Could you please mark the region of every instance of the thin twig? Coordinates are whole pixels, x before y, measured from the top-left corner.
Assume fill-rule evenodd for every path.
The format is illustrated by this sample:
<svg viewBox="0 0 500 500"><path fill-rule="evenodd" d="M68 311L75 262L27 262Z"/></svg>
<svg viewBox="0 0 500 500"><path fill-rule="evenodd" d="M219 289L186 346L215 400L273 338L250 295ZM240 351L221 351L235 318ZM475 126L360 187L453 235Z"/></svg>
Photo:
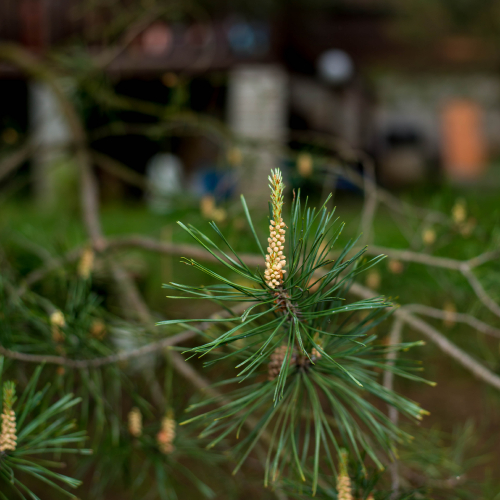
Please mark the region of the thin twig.
<svg viewBox="0 0 500 500"><path fill-rule="evenodd" d="M373 230L373 222L376 212L378 200L377 193L377 187L375 179L375 169L371 160L365 159L363 175L364 179L364 193L365 197L361 219L360 228L362 235L362 243L365 244L371 241L371 238Z"/></svg>
<svg viewBox="0 0 500 500"><path fill-rule="evenodd" d="M0 354L8 358L31 363L39 363L53 364L75 369L97 368L107 365L121 362L157 352L169 346L176 345L196 337L196 332L186 330L180 333L155 342L150 343L139 348L128 351L121 352L104 357L89 359L76 360L60 356L27 354L13 351L6 348L0 345Z"/></svg>
<svg viewBox="0 0 500 500"><path fill-rule="evenodd" d="M95 64L102 70L109 66L116 58L120 56L135 39L157 19L166 12L165 8L160 9L156 6L153 8L149 9L145 15L138 19L135 23L131 25L121 38L119 42L114 46L109 47L102 51L101 53L94 57Z"/></svg>
<svg viewBox="0 0 500 500"><path fill-rule="evenodd" d="M128 235L108 239L104 241L104 247L108 249L115 249L131 247L177 256L185 256L190 258L213 262L217 262L216 258L201 248L193 245L161 242L155 239L140 235ZM464 261L449 258L437 257L406 250L401 250L371 245L366 250L366 254L373 255L384 254L399 260L420 263L426 265L456 270L461 270L469 267L471 262L476 266L482 263L493 260L498 257L498 252L488 252L472 259ZM31 272L25 279L25 286L30 286L40 280L47 274L60 267L77 259L86 245L82 245L71 250L66 255L45 263L43 267ZM251 266L263 265L262 257L252 254L241 254L242 260ZM361 248L354 248L353 252L358 250ZM220 254L221 259L225 257Z"/></svg>
<svg viewBox="0 0 500 500"><path fill-rule="evenodd" d="M424 315L438 319L446 320L450 320L461 323L465 323L483 333L500 339L500 329L493 327L471 315L466 313L460 313L452 311L447 311L420 304L409 304L404 306L404 309L415 313Z"/></svg>
<svg viewBox="0 0 500 500"><path fill-rule="evenodd" d="M476 257L469 259L467 262L469 269L472 269L479 266L491 261L498 259L500 256L500 251L498 250L491 251L485 252Z"/></svg>
<svg viewBox="0 0 500 500"><path fill-rule="evenodd" d="M396 317L400 317L403 321L424 335L441 349L441 351L452 358L473 374L476 378L485 382L499 390L500 390L500 377L494 373L457 346L436 329L421 319L416 317L402 307L398 309L394 313ZM376 296L371 290L357 283L353 283L350 290L353 294L366 299Z"/></svg>
<svg viewBox="0 0 500 500"><path fill-rule="evenodd" d="M2 180L12 173L21 166L24 162L28 160L34 149L34 145L29 141L28 141L13 152L7 157L2 159L0 163L0 181Z"/></svg>
<svg viewBox="0 0 500 500"><path fill-rule="evenodd" d="M419 263L424 265L455 270L461 270L461 267L467 263L467 261L463 261L450 258L433 256L409 250L402 250L385 247L371 245L366 250L367 254L374 255L384 254L391 258L407 262Z"/></svg>
<svg viewBox="0 0 500 500"><path fill-rule="evenodd" d="M141 236L142 235L131 235L123 237L111 238L107 240L107 249L134 247L141 248L146 250L163 253L176 256L184 256L190 258L211 262L219 262L215 257L202 248L193 245L169 243L159 241L155 239ZM238 254L243 261L249 266L264 266L264 261L262 257L254 254ZM224 260L224 256L218 252L213 252Z"/></svg>
<svg viewBox="0 0 500 500"><path fill-rule="evenodd" d="M401 336L403 324L402 318L396 317L389 335L389 345L396 345L401 343ZM385 370L383 378L383 386L392 391L394 383L394 373L390 370ZM388 404L388 411L390 419L393 423L397 425L398 419L398 413L394 406ZM390 350L386 356L387 364L392 366L397 358L397 350Z"/></svg>
<svg viewBox="0 0 500 500"><path fill-rule="evenodd" d="M376 246L371 246L366 250L367 254L375 255L384 254L396 259L409 262L413 262L435 267L445 268L459 271L466 279L480 301L496 316L500 317L500 307L489 295L471 269L490 261L497 260L500 255L500 251L489 251L471 259L464 261L448 258L429 255L408 250L400 250Z"/></svg>
<svg viewBox="0 0 500 500"><path fill-rule="evenodd" d="M114 158L94 150L90 152L93 160L99 168L119 178L124 181L145 191L154 190L155 186L152 185L145 176L133 170Z"/></svg>
<svg viewBox="0 0 500 500"><path fill-rule="evenodd" d="M85 245L84 245L73 248L64 255L47 261L46 261L44 265L36 269L28 274L17 290L17 294L21 296L33 285L52 272L63 267L65 265L76 261L81 255Z"/></svg>
<svg viewBox="0 0 500 500"><path fill-rule="evenodd" d="M399 260L415 262L426 265L456 270L460 271L468 281L479 299L485 306L500 317L500 308L487 293L472 272L471 268L499 258L500 251L486 252L474 258L464 261L449 258L432 256L408 250L400 250L371 245L367 248L366 253L372 255L384 254ZM201 260L217 261L217 259L200 248L189 245L179 245L172 243L162 243L152 239L139 236L128 236L107 241L108 248L127 247L140 247L144 249L174 255L182 255ZM262 264L261 257L244 253L241 257L249 266L257 266Z"/></svg>
<svg viewBox="0 0 500 500"><path fill-rule="evenodd" d="M422 333L428 338L438 345L442 351L454 359L470 371L479 379L484 381L496 388L500 390L500 378L462 350L429 324L411 314L402 307L395 312L396 315L401 317L409 324ZM149 250L168 253L172 251L179 252L179 246L166 243L161 243L148 238L136 237L108 241L108 248L114 246L138 246ZM377 296L371 290L357 283L353 283L350 290L353 293L364 298L371 298ZM218 261L213 256L205 252L201 252L198 248L187 245L183 246L183 255L190 256L189 249L196 248L196 258L213 261ZM249 265L255 265L262 262L262 257L254 255L248 255L242 260Z"/></svg>
<svg viewBox="0 0 500 500"><path fill-rule="evenodd" d="M389 464L391 479L391 488L392 492L390 498L392 500L398 498L400 487L400 480L398 462L397 458L395 457L394 461ZM396 345L401 343L403 322L400 318L396 317L393 324L389 337L389 345ZM383 384L386 389L393 391L394 387L394 373L390 370L385 370L383 377ZM393 405L388 405L388 412L390 420L394 425L398 425L399 415L397 410ZM388 365L393 365L397 357L397 350L392 350L387 353L386 358Z"/></svg>
<svg viewBox="0 0 500 500"><path fill-rule="evenodd" d="M113 278L116 284L116 292L122 303L121 307L128 319L138 321L151 328L154 324L154 320L148 308L139 293L132 279L124 268L110 259L107 259L108 266L110 267Z"/></svg>
<svg viewBox="0 0 500 500"><path fill-rule="evenodd" d="M460 270L464 276L468 281L479 299L489 310L497 316L500 317L500 307L488 294L480 282L469 267L465 267Z"/></svg>

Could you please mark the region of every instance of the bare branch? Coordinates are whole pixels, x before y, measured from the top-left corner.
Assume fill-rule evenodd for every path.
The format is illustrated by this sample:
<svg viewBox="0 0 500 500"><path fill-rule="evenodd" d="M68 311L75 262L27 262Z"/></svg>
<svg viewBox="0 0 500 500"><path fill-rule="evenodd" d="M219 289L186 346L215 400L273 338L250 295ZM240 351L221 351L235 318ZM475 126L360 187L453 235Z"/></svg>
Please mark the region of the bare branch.
<svg viewBox="0 0 500 500"><path fill-rule="evenodd" d="M21 166L24 162L28 160L30 156L34 149L34 145L28 141L17 149L4 159L0 163L0 181L5 178L12 173Z"/></svg>
<svg viewBox="0 0 500 500"><path fill-rule="evenodd" d="M438 331L430 325L422 320L414 316L402 307L395 312L396 316L401 317L404 321L412 326L438 345L443 352L453 358L463 366L469 370L478 378L500 390L500 378L454 344ZM154 251L170 254L190 256L202 260L217 261L214 257L198 248L187 245L183 246L165 243L161 243L152 239L135 236L131 237L123 238L108 241L108 248L115 247L135 246ZM352 283L351 292L364 298L370 298L376 296L371 290L357 283ZM247 255L241 259L249 265L256 265L262 262L261 256Z"/></svg>
<svg viewBox="0 0 500 500"><path fill-rule="evenodd" d="M467 280L479 299L491 312L500 318L500 307L488 294L480 282L471 270L475 267L496 259L500 256L500 251L494 251L486 252L474 258L464 261L448 258L429 255L408 250L400 250L376 246L371 246L366 249L367 254L375 255L384 254L399 260L418 263L425 265L460 271Z"/></svg>
<svg viewBox="0 0 500 500"><path fill-rule="evenodd" d="M216 258L202 248L197 246L161 242L157 240L139 235L129 235L131 236L119 237L107 240L107 249L132 247L136 247L151 251L163 253L170 255L180 256L184 256L195 259L211 262L219 262ZM252 254L239 254L240 258L249 266L264 266L264 259L260 256ZM215 251L220 257L224 260L224 256Z"/></svg>
<svg viewBox="0 0 500 500"><path fill-rule="evenodd" d="M108 264L111 270L116 286L117 295L121 298L121 307L128 319L139 321L145 325L150 327L154 326L154 320L152 315L139 293L135 284L125 269L118 264L108 259Z"/></svg>
<svg viewBox="0 0 500 500"><path fill-rule="evenodd" d="M493 313L500 318L500 307L487 293L477 278L473 273L467 266L461 269L462 274L466 277L477 296L486 307Z"/></svg>
<svg viewBox="0 0 500 500"><path fill-rule="evenodd" d="M109 156L93 150L91 153L92 158L98 167L107 172L121 179L129 184L133 185L145 191L148 191L155 188L148 181L146 177L138 173L117 160Z"/></svg>
<svg viewBox="0 0 500 500"><path fill-rule="evenodd" d="M485 382L499 390L500 390L500 377L494 373L446 338L443 334L429 324L413 315L403 308L399 308L394 314L406 323L424 335L433 342L447 355L454 359L465 368L471 372L476 378ZM366 299L376 296L371 290L357 283L353 283L350 290L353 294Z"/></svg>
<svg viewBox="0 0 500 500"><path fill-rule="evenodd" d="M21 296L34 284L42 279L48 274L60 268L69 263L74 262L79 258L85 246L80 246L71 250L64 255L47 261L44 265L28 274L17 291L17 295Z"/></svg>
<svg viewBox="0 0 500 500"><path fill-rule="evenodd" d="M408 324L423 334L429 339L433 341L443 352L454 359L473 374L478 379L500 390L500 377L491 371L453 343L437 330L429 324L405 311L403 308L395 313L399 314L404 320Z"/></svg>
<svg viewBox="0 0 500 500"><path fill-rule="evenodd" d="M395 345L401 343L401 336L403 324L402 318L396 317L389 335L389 345ZM393 390L394 380L394 373L389 370L385 370L383 378L383 386L389 390ZM392 422L397 425L398 419L398 412L392 405L388 405L389 416ZM392 366L397 358L397 350L390 350L386 356L387 364Z"/></svg>
<svg viewBox="0 0 500 500"><path fill-rule="evenodd" d="M360 229L362 233L362 243L364 244L372 240L371 239L373 226L373 221L376 211L378 202L377 191L377 187L375 179L375 169L371 160L365 159L363 175L364 179L364 192L365 196L362 214L361 217Z"/></svg>
<svg viewBox="0 0 500 500"><path fill-rule="evenodd" d="M133 350L117 353L109 356L92 359L76 360L59 356L26 354L9 350L0 345L0 354L6 357L20 361L32 363L43 363L59 365L75 369L95 368L110 364L117 363L135 358L156 352L164 348L181 343L195 337L196 333L192 331L185 331L176 335L154 342Z"/></svg>
<svg viewBox="0 0 500 500"><path fill-rule="evenodd" d="M490 261L497 260L500 256L500 250L494 250L492 251L484 252L484 253L467 261L468 267L470 269L472 269Z"/></svg>
<svg viewBox="0 0 500 500"><path fill-rule="evenodd" d="M419 314L421 314L438 319L446 320L449 319L455 322L465 323L485 334L500 338L500 329L493 327L469 314L443 310L420 304L410 304L403 306L405 310Z"/></svg>
<svg viewBox="0 0 500 500"><path fill-rule="evenodd" d="M366 252L371 255L377 255L384 254L392 258L403 261L419 263L425 265L450 269L455 270L461 270L462 266L466 265L466 261L462 261L450 258L438 257L413 251L409 250L401 250L385 247L371 245L367 248Z"/></svg>
<svg viewBox="0 0 500 500"><path fill-rule="evenodd" d="M394 457L394 461L389 464L389 468L391 477L391 486L392 492L390 498L391 500L398 498L400 487L399 464L396 457ZM393 324L389 337L389 345L395 345L401 343L403 322L400 318L396 317ZM392 391L394 387L394 372L385 369L383 377L383 384L385 388ZM394 425L398 425L399 416L398 412L394 406L388 404L388 412L390 420ZM397 357L397 350L392 350L387 353L386 358L388 365L393 365Z"/></svg>
<svg viewBox="0 0 500 500"><path fill-rule="evenodd" d="M131 43L153 22L166 12L165 8L161 9L155 7L148 10L146 14L138 19L124 34L118 43L114 46L107 48L95 57L95 63L100 69L104 69L110 65L120 54L124 52Z"/></svg>

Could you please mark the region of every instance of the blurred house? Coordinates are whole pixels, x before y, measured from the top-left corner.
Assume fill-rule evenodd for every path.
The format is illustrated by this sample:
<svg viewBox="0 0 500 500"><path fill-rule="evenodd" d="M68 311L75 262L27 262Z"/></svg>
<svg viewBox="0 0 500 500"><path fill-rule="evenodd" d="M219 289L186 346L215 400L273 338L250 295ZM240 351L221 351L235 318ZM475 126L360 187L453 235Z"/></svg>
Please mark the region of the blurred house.
<svg viewBox="0 0 500 500"><path fill-rule="evenodd" d="M490 159L500 151L500 136L496 133L500 120L499 78L494 71L496 60L481 40L469 37L449 37L434 43L432 47L407 42L393 28L397 14L385 1L360 0L319 3L315 6L297 3L266 17L214 7L206 19L171 20L167 10L153 2L124 2L129 8L141 6L141 17L127 25L112 44L103 46L100 30L113 20L112 13L92 7L84 0L3 0L0 4L0 41L20 43L37 55L72 44L75 70L86 57L105 70L118 93L162 104L169 103L179 81L189 80L190 107L226 120L238 136L265 143L260 149L242 147L245 168L240 168L243 188L257 192L267 184L264 172L277 163L276 146L285 143L300 147L296 139L313 132L333 137L336 149L363 149L376 157L379 180L388 185L410 184L443 172L452 179L469 181L482 175ZM29 132L50 144L66 136L56 118L53 127L57 134L43 134L45 121L53 123L57 110L39 84L32 83L10 64L0 64L0 86L3 102L0 120L3 142L12 144L14 133L21 134ZM216 163L217 150L202 137L153 142L143 136L96 138L91 146L142 172L153 155L167 149L181 158L187 176L193 176L202 164ZM89 128L105 125L106 117L90 108L87 118ZM44 164L54 159L52 155L32 167L44 173Z"/></svg>

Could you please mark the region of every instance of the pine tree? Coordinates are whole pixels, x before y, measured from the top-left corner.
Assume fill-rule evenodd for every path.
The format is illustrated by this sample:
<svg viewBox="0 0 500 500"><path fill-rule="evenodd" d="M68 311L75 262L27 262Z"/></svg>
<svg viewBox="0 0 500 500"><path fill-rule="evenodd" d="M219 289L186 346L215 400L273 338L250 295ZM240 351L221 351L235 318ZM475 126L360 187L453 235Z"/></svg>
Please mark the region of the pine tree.
<svg viewBox="0 0 500 500"><path fill-rule="evenodd" d="M2 421L0 437L0 498L4 500L13 498L12 493L24 499L26 494L31 498L38 498L30 488L32 480L43 482L53 491L57 491L75 499L75 496L65 488L75 489L82 482L50 469L61 468L64 464L59 460L51 460L47 458L68 454L87 455L91 453L91 449L83 448L87 433L75 429L75 422L69 418L71 408L80 403L80 399L69 394L51 404L41 404L46 402L49 385L45 386L43 390L37 390L37 385L42 371L40 366L35 371L19 400L17 400L14 381L7 381L3 383L2 398ZM0 356L0 382L3 369L4 359Z"/></svg>
<svg viewBox="0 0 500 500"><path fill-rule="evenodd" d="M264 271L250 269L237 254L214 222L209 224L221 241L222 247L196 228L178 223L232 274L240 276L248 284L241 284L191 259L184 259L184 263L207 274L219 283L201 288L173 283L163 285L167 289L182 293L168 298L206 299L225 305L231 317L227 319L191 319L162 321L160 325L182 325L194 322L214 322L222 332L218 337L186 351L190 358L196 356L206 359L205 366L231 361L239 372L217 384L229 388L222 396L193 404L187 411L199 413L180 425L196 422L204 426L200 437L210 438L209 448L231 435L240 436L243 427L251 417L256 423L233 449L237 458L236 473L261 437L267 436L268 451L264 484L272 484L287 475L300 477L304 482L311 473L313 496L317 490L320 471L329 469L336 476L335 457L346 446L362 464L362 453L366 453L381 470L387 458L395 454L397 444L407 441L411 438L368 400L367 395L379 398L410 418L420 420L426 412L414 403L381 385L379 371L388 370L412 380L425 381L411 372L419 368L400 358L393 364L385 363L385 355L392 350L406 350L420 342L391 346L381 345L370 331L390 315L393 304L383 296L351 303L345 298L354 277L381 262L383 255L367 260L363 259L364 248L350 256L356 241L350 241L335 260L329 257L343 228L326 209L327 200L319 210L301 204L300 192L292 203L288 223L283 220L283 185L281 171L275 170L269 178L271 194L268 246L265 252L257 235L244 198L242 202L250 229L261 252ZM242 315L235 314L231 308L242 302L247 306ZM200 413L204 407L218 402L217 408ZM347 491L346 478L342 476L342 491Z"/></svg>

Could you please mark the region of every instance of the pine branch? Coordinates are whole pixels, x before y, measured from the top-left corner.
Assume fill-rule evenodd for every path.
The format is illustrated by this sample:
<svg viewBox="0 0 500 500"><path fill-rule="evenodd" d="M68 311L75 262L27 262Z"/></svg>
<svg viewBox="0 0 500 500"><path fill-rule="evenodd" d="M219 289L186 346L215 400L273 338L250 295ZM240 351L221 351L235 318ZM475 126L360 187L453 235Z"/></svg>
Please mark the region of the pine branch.
<svg viewBox="0 0 500 500"><path fill-rule="evenodd" d="M445 354L449 355L480 379L495 387L500 388L500 380L489 370L448 340L432 326L411 315L409 320L414 321L413 326L423 333L432 341L438 344ZM180 245L163 243L150 238L139 236L131 236L108 239L106 245L108 249L117 248L133 247L170 255L183 255L210 262L218 262L217 258L210 254L192 245ZM384 247L368 247L366 252L375 255L382 251L391 256L402 260L418 262L423 264L457 270L466 265L474 267L485 263L496 258L497 252L487 252L466 261L462 261L430 256L413 252L395 250ZM84 246L72 250L62 258L56 259L49 264L31 273L25 282L31 285L66 263L77 260L83 250ZM455 320L465 322L485 333L496 334L498 330L469 315L454 313ZM368 298L376 296L374 292L354 282L351 291L361 297ZM241 259L249 266L256 266L262 263L262 258L257 255L240 254ZM395 313L402 314L406 306L404 306ZM20 288L17 292L21 294L28 288ZM425 306L418 305L419 310L423 311ZM219 254L220 258L224 259L223 255ZM409 308L416 307L410 304Z"/></svg>
<svg viewBox="0 0 500 500"><path fill-rule="evenodd" d="M68 419L69 409L81 402L69 393L52 403L47 395L48 386L37 392L37 386L42 367L38 366L18 401L16 397L15 384L10 381L4 382L1 400L3 408L0 438L0 492L8 494L17 493L22 499L25 492L31 498L38 498L30 489L34 479L41 481L48 487L70 497L75 497L65 488L77 488L82 482L52 470L61 468L62 462L43 460L44 455L60 457L62 453L85 455L91 454L92 450L82 448L86 437L85 432L75 431L75 424ZM3 373L3 358L0 356L0 380ZM27 476L31 481L23 481Z"/></svg>
<svg viewBox="0 0 500 500"><path fill-rule="evenodd" d="M319 481L319 442L328 455L329 447L338 448L335 437L329 436L329 416L323 413L316 391L319 387L333 403L343 395L361 407L364 403L350 387L353 382L365 384L365 390L379 396L381 389L372 384L363 367L355 365L370 348L370 343L348 338L352 346L328 350L328 343L339 347L338 338L323 340L320 335L341 336L323 326L310 327L310 323L322 321L344 311L359 311L377 308L382 310L390 304L374 297L373 292L351 281L362 268L356 261L363 253L353 245L333 258L333 270L321 273L316 266L320 259L318 251L322 241L309 222L317 216L314 211L303 210L301 238L297 237L299 224L298 208L293 216L287 278L282 273L273 285L280 288L270 300L261 290L234 284L196 261L222 262L227 268L258 283L262 281L261 273L253 273L248 267L264 267L260 256L235 254L235 260L210 242L206 236L193 228L185 229L206 248L201 249L187 245L164 244L151 239L133 236L107 239L101 230L97 184L92 171L91 153L87 145L87 135L72 103L66 98L57 81L58 77L47 65L27 52L5 44L0 46L0 56L48 83L62 108L71 131L81 178L82 215L92 248L105 258L113 251L129 246L172 255L190 256L189 264L224 283L227 288L210 290L204 298L220 293L219 298L234 301L251 300L255 303L241 317L242 325L238 325L212 343L193 349L195 353L205 354L226 346L231 351L232 340L245 341L268 331L258 323L266 314L284 317L283 323L274 323L272 336L284 326L285 334L254 353L241 364L251 361L242 373L250 368L249 375L259 366L259 356L268 355L276 345L282 348L276 381L275 401L285 401L275 412L284 420L280 436L271 436L265 428L270 422L254 419L243 404L234 414L249 431L252 438L265 440L271 450L280 450L273 459L273 475L280 473L289 464L282 453L291 442L296 448L295 436L286 425L303 415L292 406L299 400L310 404L314 419L316 447L312 490L314 494ZM455 345L432 326L409 312L413 311L438 318L449 313L418 305L408 305L396 311L395 332L405 323L418 330L480 379L500 390L500 378ZM378 204L383 203L402 214L408 206L378 187L369 175L371 165L367 156L339 143L334 146L342 159L362 159L364 174L359 176L353 169L336 166L326 167L351 180L365 191L365 200L361 220L365 240L369 239ZM401 260L458 271L464 276L482 303L495 315L500 316L500 307L489 295L472 271L475 267L497 259L500 251L487 252L467 261L432 256L412 251L371 247L367 253L378 255L382 253ZM106 98L115 109L131 109L162 118L155 133L181 126L194 130L202 130L223 145L238 140L225 127L191 112L175 114L164 121L164 107L149 102L125 98L111 94ZM60 356L37 356L9 351L0 345L0 351L17 360L58 364L77 369L98 367L141 356L194 337L195 332L189 330L126 352L88 360L75 360ZM148 328L153 324L153 317L131 278L121 266L111 263L111 269L126 311ZM167 355L175 369L198 389L202 389L223 408L234 405L234 400L216 390L176 352L170 351ZM79 258L86 246L71 250L66 256L47 261L43 267L30 273L17 293L24 294L30 286L51 272ZM393 402L391 373L401 374L396 354L389 351L384 396ZM468 324L482 332L498 336L500 331L469 315L453 312L454 319ZM107 65L144 26L141 19L119 46L100 61ZM22 149L0 166L0 174L14 170L21 158L33 152ZM447 224L449 218L439 212L417 209L417 213L429 221ZM337 415L345 429L356 429L356 437L364 447L368 442L353 422L345 426L350 410ZM285 152L280 145L272 142L258 143L242 140L242 144ZM205 293L193 287L171 284L166 288L201 296ZM346 306L340 299L347 290L365 300ZM365 336L370 328L361 321L351 332L355 338ZM129 182L143 185L143 178L129 175L113 164ZM414 416L420 416L418 408L397 399ZM380 434L382 428L369 419L365 424ZM295 449L291 455L300 470L304 468ZM289 386L292 372L300 372L304 380L298 378ZM229 353L245 360L244 348ZM270 308L263 313L253 307L259 303ZM313 311L307 308L324 302L330 303ZM389 441L398 433L396 428L386 434ZM315 280L320 292L312 292L310 283ZM212 323L202 322L197 330L204 330ZM277 261L267 271L280 271ZM313 298L301 300L307 292ZM371 409L363 415L377 414ZM321 258L330 258L327 251ZM308 238L314 242L308 247ZM213 228L223 237L214 224ZM371 367L382 368L375 363Z"/></svg>

